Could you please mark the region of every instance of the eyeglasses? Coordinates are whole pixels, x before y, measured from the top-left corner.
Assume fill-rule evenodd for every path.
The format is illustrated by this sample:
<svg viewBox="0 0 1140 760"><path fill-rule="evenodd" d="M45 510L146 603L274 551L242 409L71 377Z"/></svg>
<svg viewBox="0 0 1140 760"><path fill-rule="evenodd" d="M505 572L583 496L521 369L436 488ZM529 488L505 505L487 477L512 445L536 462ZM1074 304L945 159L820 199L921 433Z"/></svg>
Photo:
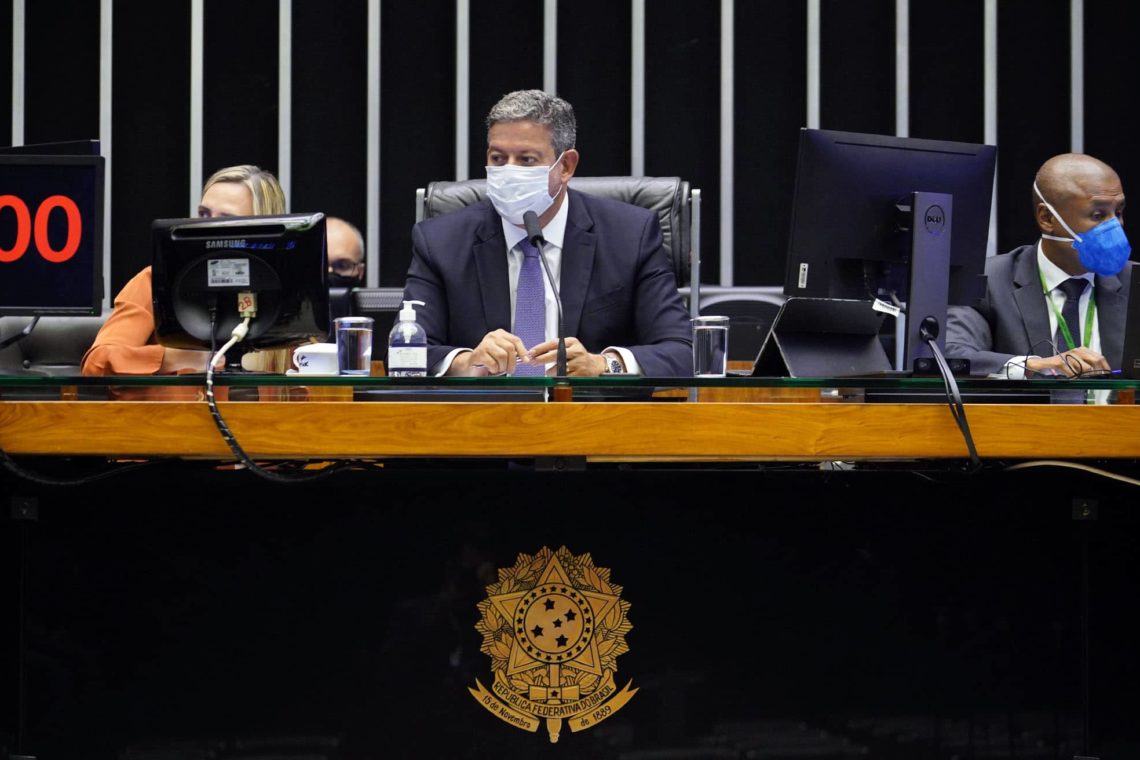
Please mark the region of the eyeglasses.
<svg viewBox="0 0 1140 760"><path fill-rule="evenodd" d="M329 262L329 268L338 274L349 274L354 272L363 263L347 259L340 259Z"/></svg>

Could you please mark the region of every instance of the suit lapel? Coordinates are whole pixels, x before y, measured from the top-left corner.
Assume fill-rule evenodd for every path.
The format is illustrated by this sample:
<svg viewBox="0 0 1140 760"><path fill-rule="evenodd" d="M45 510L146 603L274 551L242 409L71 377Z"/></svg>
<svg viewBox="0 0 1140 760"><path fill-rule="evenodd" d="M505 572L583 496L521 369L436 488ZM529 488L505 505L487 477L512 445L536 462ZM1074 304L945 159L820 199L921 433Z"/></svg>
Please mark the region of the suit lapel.
<svg viewBox="0 0 1140 760"><path fill-rule="evenodd" d="M1101 352L1113 368L1119 367L1122 360L1125 324L1127 305L1120 276L1097 276L1095 280L1096 286L1095 294L1097 307L1096 311L1101 344ZM1124 270L1126 277L1128 269Z"/></svg>
<svg viewBox="0 0 1140 760"><path fill-rule="evenodd" d="M487 213L477 232L477 241L473 249L479 287L486 323L484 333L500 328L509 331L511 327L509 281L507 253L500 220L488 201L486 205Z"/></svg>
<svg viewBox="0 0 1140 760"><path fill-rule="evenodd" d="M593 266L596 246L596 235L593 230L594 224L581 194L567 190L571 194L569 210L563 244L560 278L560 287L566 336L577 336L580 331L580 323Z"/></svg>
<svg viewBox="0 0 1140 760"><path fill-rule="evenodd" d="M1052 337L1049 331L1049 319L1044 295L1042 291L1039 272L1036 261L1036 246L1027 246L1017 254L1018 258L1014 266L1013 297L1021 316L1026 332L1027 344L1026 348L1027 354L1045 356L1052 355Z"/></svg>

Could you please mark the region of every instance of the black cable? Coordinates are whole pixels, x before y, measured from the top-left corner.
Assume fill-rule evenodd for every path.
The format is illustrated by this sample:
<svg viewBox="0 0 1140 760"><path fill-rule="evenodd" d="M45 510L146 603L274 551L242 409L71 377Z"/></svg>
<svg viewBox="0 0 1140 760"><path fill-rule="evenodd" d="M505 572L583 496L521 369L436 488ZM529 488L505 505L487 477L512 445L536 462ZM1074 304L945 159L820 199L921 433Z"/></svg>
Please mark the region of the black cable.
<svg viewBox="0 0 1140 760"><path fill-rule="evenodd" d="M27 337L32 331L40 319L38 315L33 317L31 321L19 332L14 335L0 341L0 350L1 350Z"/></svg>
<svg viewBox="0 0 1140 760"><path fill-rule="evenodd" d="M981 468L982 464L977 452L969 427L959 388L951 370L936 342L936 336L926 329L920 329L920 336L929 346L942 376L950 410L961 432L967 446L971 463L970 470L975 471Z"/></svg>
<svg viewBox="0 0 1140 760"><path fill-rule="evenodd" d="M123 473L144 467L152 466L163 460L148 460L120 466L104 472L93 475L70 479L58 478L39 474L26 469L15 462L8 453L0 449L0 464L10 472L21 478L41 485L60 486L73 486L84 485Z"/></svg>
<svg viewBox="0 0 1140 760"><path fill-rule="evenodd" d="M247 469L264 478L275 482L284 483L306 482L322 479L345 469L347 465L335 465L316 472L303 475L285 475L265 469L250 458L239 444L224 420L217 405L213 389L214 365L219 352L211 350L206 373L206 400L212 417L223 439L234 455ZM249 317L235 329L230 341L222 348L222 354L243 338L248 327ZM211 311L211 345L213 349L216 315Z"/></svg>

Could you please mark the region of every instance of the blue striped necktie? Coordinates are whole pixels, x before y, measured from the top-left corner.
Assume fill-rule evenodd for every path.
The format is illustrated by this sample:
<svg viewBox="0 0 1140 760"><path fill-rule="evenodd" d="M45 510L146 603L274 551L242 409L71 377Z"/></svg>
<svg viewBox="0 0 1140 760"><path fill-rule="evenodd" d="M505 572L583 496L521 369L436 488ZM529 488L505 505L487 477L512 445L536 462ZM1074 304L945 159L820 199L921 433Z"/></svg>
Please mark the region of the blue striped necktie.
<svg viewBox="0 0 1140 760"><path fill-rule="evenodd" d="M515 314L515 333L528 349L545 341L545 299L542 269L539 252L525 237L518 245L524 256L517 284ZM514 376L541 376L545 374L545 368L541 365L530 365L518 364L514 372Z"/></svg>

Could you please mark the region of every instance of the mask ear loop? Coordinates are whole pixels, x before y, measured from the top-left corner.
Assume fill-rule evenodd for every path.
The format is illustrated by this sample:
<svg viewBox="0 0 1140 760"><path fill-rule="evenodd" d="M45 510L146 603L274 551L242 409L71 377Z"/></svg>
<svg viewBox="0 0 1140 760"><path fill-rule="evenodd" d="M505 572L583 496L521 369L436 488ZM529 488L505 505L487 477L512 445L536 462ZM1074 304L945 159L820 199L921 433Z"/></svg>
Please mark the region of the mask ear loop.
<svg viewBox="0 0 1140 760"><path fill-rule="evenodd" d="M562 160L565 155L566 151L563 151L556 159L548 170L548 173L556 167L560 166ZM565 183L562 182L560 177L560 182L558 190L550 197L556 198L561 191L563 190Z"/></svg>
<svg viewBox="0 0 1140 760"><path fill-rule="evenodd" d="M1062 242L1082 242L1082 238L1071 229L1056 210L1045 198L1044 198L1034 180L1033 187L1036 194L1041 200L1050 212L1059 222L1070 235L1072 237L1066 238L1057 236L1042 234L1041 238Z"/></svg>

